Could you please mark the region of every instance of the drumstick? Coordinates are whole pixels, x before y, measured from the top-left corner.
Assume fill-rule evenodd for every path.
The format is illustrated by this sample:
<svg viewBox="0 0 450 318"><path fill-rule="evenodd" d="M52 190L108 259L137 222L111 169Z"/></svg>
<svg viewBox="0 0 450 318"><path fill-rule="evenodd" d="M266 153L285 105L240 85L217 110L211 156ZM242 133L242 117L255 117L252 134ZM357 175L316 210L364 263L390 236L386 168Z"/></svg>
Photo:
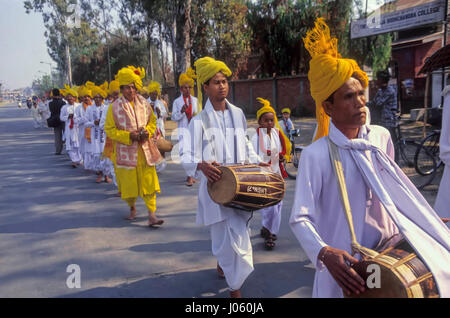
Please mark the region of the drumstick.
<svg viewBox="0 0 450 318"><path fill-rule="evenodd" d="M441 218L441 219L444 223L448 223L450 220L450 218Z"/></svg>

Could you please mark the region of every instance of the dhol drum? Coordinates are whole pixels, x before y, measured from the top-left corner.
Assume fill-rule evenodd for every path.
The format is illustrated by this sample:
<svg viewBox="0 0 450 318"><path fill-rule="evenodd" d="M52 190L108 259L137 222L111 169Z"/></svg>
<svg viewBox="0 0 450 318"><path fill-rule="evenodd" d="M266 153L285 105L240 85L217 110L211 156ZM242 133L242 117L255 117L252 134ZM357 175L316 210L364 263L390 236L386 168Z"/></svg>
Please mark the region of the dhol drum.
<svg viewBox="0 0 450 318"><path fill-rule="evenodd" d="M247 211L253 211L278 204L283 199L285 191L285 183L282 177L278 174L273 172L267 167L263 167L255 165L230 165L228 166L221 166L218 168L222 173L221 178L212 184L208 182L207 188L210 196L214 202L225 206Z"/></svg>
<svg viewBox="0 0 450 318"><path fill-rule="evenodd" d="M402 239L393 246L389 247L381 252L374 258L367 258L352 266L356 272L366 281L366 288L365 292L358 295L354 294L344 297L353 298L436 298L440 297L434 277L422 260L419 258L406 240ZM367 286L369 280L373 286ZM379 279L378 285L375 280ZM372 277L368 276L375 275Z"/></svg>

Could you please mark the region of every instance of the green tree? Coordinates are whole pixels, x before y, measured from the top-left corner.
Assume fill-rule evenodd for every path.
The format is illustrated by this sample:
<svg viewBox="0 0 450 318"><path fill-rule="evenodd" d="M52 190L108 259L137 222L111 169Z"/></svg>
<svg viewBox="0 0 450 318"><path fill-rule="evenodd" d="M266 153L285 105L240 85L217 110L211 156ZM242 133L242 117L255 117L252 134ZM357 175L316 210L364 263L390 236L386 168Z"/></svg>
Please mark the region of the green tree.
<svg viewBox="0 0 450 318"><path fill-rule="evenodd" d="M302 38L306 36L307 31L312 28L317 17L323 17L329 25L332 35L338 39L338 48L342 56L353 58L361 65L371 66L374 70L385 68L389 61L391 52L391 36L387 34L361 39L350 40L350 25L355 6L361 15L363 5L361 0L344 0L334 1L318 0L314 1L308 0L258 0L246 2L249 8L247 17L248 23L252 30L252 53L261 55L261 67L263 76L282 75L288 75L298 73L306 73L309 68L310 55L304 47Z"/></svg>
<svg viewBox="0 0 450 318"><path fill-rule="evenodd" d="M244 1L234 0L212 1L214 0L197 0L196 4L193 8L192 19L194 27L192 28L193 36L192 55L195 60L204 56L212 56L225 62L233 72L233 77L238 78L240 72L246 68L248 57L251 51L250 43L251 41L251 30L248 26L246 18L248 8Z"/></svg>

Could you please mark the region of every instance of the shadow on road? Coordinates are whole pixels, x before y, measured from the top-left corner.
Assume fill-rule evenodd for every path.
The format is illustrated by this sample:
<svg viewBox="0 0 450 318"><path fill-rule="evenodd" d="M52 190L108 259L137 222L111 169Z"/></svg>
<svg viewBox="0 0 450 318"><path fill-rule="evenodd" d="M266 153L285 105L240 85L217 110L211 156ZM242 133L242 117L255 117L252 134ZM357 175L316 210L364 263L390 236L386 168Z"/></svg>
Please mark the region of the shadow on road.
<svg viewBox="0 0 450 318"><path fill-rule="evenodd" d="M216 268L204 270L179 272L172 274L166 274L137 280L132 282L111 287L100 287L73 293L62 297L86 298L97 297L113 298L117 297L176 298L221 298L229 296L226 280L218 278ZM282 263L268 263L256 264L254 272L249 276L242 289L243 296L254 298L299 297L310 297L313 283L314 269L305 266L310 262L286 262ZM270 280L263 276L271 273ZM293 276L292 273L299 273Z"/></svg>

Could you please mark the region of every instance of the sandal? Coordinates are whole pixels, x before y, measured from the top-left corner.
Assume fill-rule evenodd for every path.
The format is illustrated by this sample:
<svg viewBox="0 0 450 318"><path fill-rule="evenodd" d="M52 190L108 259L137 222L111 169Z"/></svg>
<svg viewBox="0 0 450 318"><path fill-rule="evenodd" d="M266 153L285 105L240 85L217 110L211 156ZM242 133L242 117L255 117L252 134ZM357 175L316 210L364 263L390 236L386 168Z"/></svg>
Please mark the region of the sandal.
<svg viewBox="0 0 450 318"><path fill-rule="evenodd" d="M261 237L262 237L266 239L269 235L271 235L270 231L267 228L263 227L262 226L260 233Z"/></svg>
<svg viewBox="0 0 450 318"><path fill-rule="evenodd" d="M260 234L263 238L267 239L269 237L274 241L278 240L277 239L277 235L276 234L272 234L267 228L263 227L260 232Z"/></svg>
<svg viewBox="0 0 450 318"><path fill-rule="evenodd" d="M270 238L266 238L264 245L265 245L265 249L267 250L271 250L275 247L275 243L271 237Z"/></svg>
<svg viewBox="0 0 450 318"><path fill-rule="evenodd" d="M148 227L151 227L152 228L156 226L157 224L157 226L161 226L164 222L164 220L160 219L159 220L153 223L150 223L149 221Z"/></svg>

